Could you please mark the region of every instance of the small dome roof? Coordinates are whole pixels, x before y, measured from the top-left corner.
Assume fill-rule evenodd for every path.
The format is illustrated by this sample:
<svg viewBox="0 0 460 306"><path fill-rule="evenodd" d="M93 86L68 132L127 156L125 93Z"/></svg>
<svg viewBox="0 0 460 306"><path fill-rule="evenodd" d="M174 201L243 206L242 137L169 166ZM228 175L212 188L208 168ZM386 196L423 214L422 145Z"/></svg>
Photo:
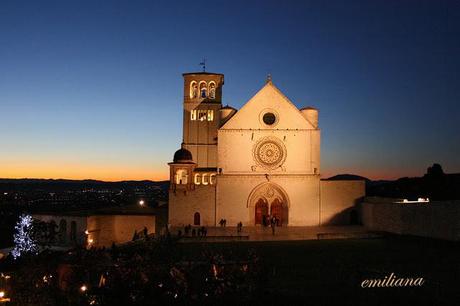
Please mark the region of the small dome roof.
<svg viewBox="0 0 460 306"><path fill-rule="evenodd" d="M225 106L220 108L222 109L220 110L226 110L227 109L232 110L236 110L236 109L228 105Z"/></svg>
<svg viewBox="0 0 460 306"><path fill-rule="evenodd" d="M177 150L174 154L173 162L176 163L188 163L193 162L192 153L188 150L183 147L183 144L181 148L182 149Z"/></svg>
<svg viewBox="0 0 460 306"><path fill-rule="evenodd" d="M318 110L318 109L314 107L308 106L309 107L304 107L300 109L300 111L307 110Z"/></svg>

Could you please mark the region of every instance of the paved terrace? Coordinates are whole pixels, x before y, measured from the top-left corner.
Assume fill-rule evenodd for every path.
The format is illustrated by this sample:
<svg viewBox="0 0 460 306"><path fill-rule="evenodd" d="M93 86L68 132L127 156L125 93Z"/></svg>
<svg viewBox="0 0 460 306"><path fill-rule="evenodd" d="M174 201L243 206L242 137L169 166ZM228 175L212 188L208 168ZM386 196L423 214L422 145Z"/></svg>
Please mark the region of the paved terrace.
<svg viewBox="0 0 460 306"><path fill-rule="evenodd" d="M207 227L207 238L197 237L192 237L191 234L182 238L182 242L193 241L233 241L237 240L246 241L272 241L295 240L339 239L360 238L370 238L379 237L380 235L369 231L362 226L329 226L307 227L276 227L274 236L271 227L264 227L259 226L255 227L243 227L242 232L238 234L236 227ZM178 231L181 230L184 237L184 228L174 227L170 229L173 235L177 235ZM199 228L195 227L196 231Z"/></svg>

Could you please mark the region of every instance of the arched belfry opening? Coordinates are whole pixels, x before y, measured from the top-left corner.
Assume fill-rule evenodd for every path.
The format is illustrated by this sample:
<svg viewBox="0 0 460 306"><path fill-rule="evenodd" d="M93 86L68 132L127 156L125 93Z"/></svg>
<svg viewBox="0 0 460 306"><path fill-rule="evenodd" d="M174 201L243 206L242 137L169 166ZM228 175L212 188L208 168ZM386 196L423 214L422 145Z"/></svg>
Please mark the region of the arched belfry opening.
<svg viewBox="0 0 460 306"><path fill-rule="evenodd" d="M260 225L264 224L264 219L266 220L275 217L278 221L278 225L283 226L289 224L289 198L283 188L276 184L271 182L266 182L255 187L249 196L247 205L249 214L249 225Z"/></svg>

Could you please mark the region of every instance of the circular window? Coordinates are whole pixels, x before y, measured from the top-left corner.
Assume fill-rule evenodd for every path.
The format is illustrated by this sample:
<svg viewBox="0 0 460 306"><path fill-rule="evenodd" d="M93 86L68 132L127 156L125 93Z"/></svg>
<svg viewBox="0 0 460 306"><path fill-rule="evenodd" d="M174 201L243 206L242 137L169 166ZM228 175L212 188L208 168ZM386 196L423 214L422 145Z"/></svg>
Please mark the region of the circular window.
<svg viewBox="0 0 460 306"><path fill-rule="evenodd" d="M276 118L275 114L274 114L270 112L263 114L263 122L268 125L272 125L276 122Z"/></svg>
<svg viewBox="0 0 460 306"><path fill-rule="evenodd" d="M258 164L267 169L275 169L284 163L286 156L286 149L282 142L275 138L271 137L265 137L258 141L255 146L253 150L254 157Z"/></svg>

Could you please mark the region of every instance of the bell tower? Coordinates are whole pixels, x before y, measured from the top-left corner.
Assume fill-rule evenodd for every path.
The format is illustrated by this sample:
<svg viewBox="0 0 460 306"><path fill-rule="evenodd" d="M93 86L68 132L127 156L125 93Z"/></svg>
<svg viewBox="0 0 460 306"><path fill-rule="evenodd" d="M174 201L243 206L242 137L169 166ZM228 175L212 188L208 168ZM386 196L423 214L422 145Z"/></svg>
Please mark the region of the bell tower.
<svg viewBox="0 0 460 306"><path fill-rule="evenodd" d="M191 152L198 171L202 170L215 170L217 166L217 131L219 127L219 111L222 106L222 87L224 83L224 74L205 72L197 72L195 73L183 73L184 83L183 120L183 138L184 148Z"/></svg>

